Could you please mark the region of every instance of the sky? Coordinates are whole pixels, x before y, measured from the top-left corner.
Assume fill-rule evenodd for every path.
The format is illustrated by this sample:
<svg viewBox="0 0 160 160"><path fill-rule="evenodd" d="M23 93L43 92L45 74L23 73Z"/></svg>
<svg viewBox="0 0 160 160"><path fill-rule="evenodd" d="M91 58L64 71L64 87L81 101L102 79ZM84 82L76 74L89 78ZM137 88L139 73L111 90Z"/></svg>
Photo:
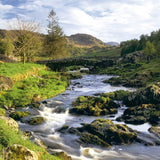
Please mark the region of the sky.
<svg viewBox="0 0 160 160"><path fill-rule="evenodd" d="M136 38L138 39L142 34L150 34L150 32L160 29L160 0L98 0L0 0L0 29L7 29L8 20L10 22L14 21L17 17L21 19L35 21L38 23L41 23L41 32L46 33L47 29L47 17L52 8L55 11L59 19L59 24L63 29L64 32L67 36L78 33L82 33L89 34L98 38L105 42L113 41L118 42L124 41Z"/></svg>

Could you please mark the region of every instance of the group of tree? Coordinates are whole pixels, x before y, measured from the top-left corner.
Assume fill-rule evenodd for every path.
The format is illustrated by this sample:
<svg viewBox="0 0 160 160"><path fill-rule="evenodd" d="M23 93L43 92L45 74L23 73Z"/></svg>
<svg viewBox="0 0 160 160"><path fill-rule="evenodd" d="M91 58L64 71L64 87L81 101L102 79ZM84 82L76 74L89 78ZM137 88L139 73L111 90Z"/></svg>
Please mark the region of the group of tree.
<svg viewBox="0 0 160 160"><path fill-rule="evenodd" d="M138 39L134 39L122 42L121 41L120 47L122 48L121 51L121 56L123 56L130 53L137 51L143 50L148 60L153 57L159 55L160 55L160 28L159 30L151 32L151 34L149 35L141 35L139 41Z"/></svg>
<svg viewBox="0 0 160 160"><path fill-rule="evenodd" d="M12 55L16 57L21 61L24 63L27 62L33 61L34 57L44 56L50 58L50 59L63 57L67 55L67 48L65 36L62 29L59 25L58 22L58 18L53 10L51 10L48 16L48 27L47 25L48 34L46 35L40 34L40 24L38 24L34 21L29 21L21 20L17 18L15 24L10 25L9 30L5 36L5 37L0 38L0 54L4 54L7 56Z"/></svg>

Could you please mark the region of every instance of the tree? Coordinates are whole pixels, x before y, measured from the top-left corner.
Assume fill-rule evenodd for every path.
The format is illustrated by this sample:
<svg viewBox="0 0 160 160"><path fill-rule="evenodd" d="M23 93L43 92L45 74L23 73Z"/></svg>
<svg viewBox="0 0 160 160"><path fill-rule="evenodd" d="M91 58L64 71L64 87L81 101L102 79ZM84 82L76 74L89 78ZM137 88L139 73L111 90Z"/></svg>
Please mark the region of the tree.
<svg viewBox="0 0 160 160"><path fill-rule="evenodd" d="M0 54L4 54L4 55L8 56L12 54L14 49L14 46L9 38L5 38L7 39L0 39Z"/></svg>
<svg viewBox="0 0 160 160"><path fill-rule="evenodd" d="M149 62L151 58L155 53L155 49L153 44L149 41L148 42L147 40L146 45L144 49L144 52L147 57L147 59Z"/></svg>
<svg viewBox="0 0 160 160"><path fill-rule="evenodd" d="M50 56L52 58L58 58L63 57L67 55L67 42L64 34L61 27L59 26L58 21L58 17L57 17L55 12L52 10L51 10L48 16L48 35L46 37L45 42L45 46L46 54Z"/></svg>
<svg viewBox="0 0 160 160"><path fill-rule="evenodd" d="M23 63L32 61L34 56L37 54L38 54L39 50L41 50L41 45L40 35L38 32L40 28L38 24L37 24L33 21L26 21L17 19L16 23L10 32L9 36L11 37L14 42L15 46L15 56L19 57L20 59Z"/></svg>

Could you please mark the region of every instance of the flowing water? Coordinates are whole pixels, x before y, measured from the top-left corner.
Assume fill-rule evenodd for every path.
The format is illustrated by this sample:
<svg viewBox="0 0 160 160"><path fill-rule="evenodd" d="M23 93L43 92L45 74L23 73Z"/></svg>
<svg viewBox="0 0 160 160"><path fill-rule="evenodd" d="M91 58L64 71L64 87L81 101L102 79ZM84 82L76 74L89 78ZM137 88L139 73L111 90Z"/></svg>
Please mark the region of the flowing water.
<svg viewBox="0 0 160 160"><path fill-rule="evenodd" d="M56 151L65 151L69 155L71 155L73 159L78 160L80 159L85 160L146 160L156 160L160 159L160 146L145 146L144 144L136 143L128 145L124 145L118 146L120 145L113 146L109 149L99 147L92 145L88 145L82 146L77 142L78 136L71 134L65 134L55 131L60 128L64 125L69 125L69 127L80 127L82 123L90 123L97 118L112 119L114 123L119 123L115 121L116 117L120 116L124 111L126 107L122 105L121 106L118 112L115 116L103 116L99 117L89 116L82 116L70 115L67 110L71 107L71 103L79 96L84 95L89 95L91 96L97 93L105 93L122 89L127 90L133 91L133 89L120 86L114 87L109 84L102 83L105 80L111 78L111 76L105 75L85 75L80 79L72 80L70 85L68 89L64 93L60 94L55 97L51 99L46 100L48 104L41 104L40 109L38 113L46 119L45 123L36 126L32 126L26 123L20 123L20 128L24 131L29 131L33 132L35 137L43 141L46 146L48 146L50 152L52 153ZM148 128L151 126L147 123L143 125L127 125L130 127L143 133L143 135L148 135L153 136L148 132Z"/></svg>

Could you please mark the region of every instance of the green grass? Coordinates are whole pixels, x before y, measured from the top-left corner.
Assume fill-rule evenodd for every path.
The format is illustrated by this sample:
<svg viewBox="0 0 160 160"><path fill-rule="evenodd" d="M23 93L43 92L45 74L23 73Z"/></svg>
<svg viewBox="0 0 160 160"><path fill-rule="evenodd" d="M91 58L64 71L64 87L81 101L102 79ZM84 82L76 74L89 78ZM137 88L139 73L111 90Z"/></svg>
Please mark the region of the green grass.
<svg viewBox="0 0 160 160"><path fill-rule="evenodd" d="M58 157L50 155L46 150L45 152L45 149L36 145L26 138L25 139L22 135L22 132L16 133L16 131L12 129L12 128L5 124L3 120L0 120L0 160L3 159L2 153L3 149L11 145L16 144L22 145L26 147L31 150L36 152L40 160L61 160Z"/></svg>
<svg viewBox="0 0 160 160"><path fill-rule="evenodd" d="M7 76L12 78L13 77L18 74L20 74L24 75L29 71L35 71L36 69L40 69L39 70L44 68L44 65L42 65L31 63L21 64L23 63L0 63L0 75L2 75Z"/></svg>
<svg viewBox="0 0 160 160"><path fill-rule="evenodd" d="M93 52L89 54L84 54L79 57L91 57L89 58L94 57L92 58L99 57L103 57L112 58L116 58L120 57L121 48L115 48L111 49L107 51L103 51L99 50L98 52L98 50Z"/></svg>
<svg viewBox="0 0 160 160"><path fill-rule="evenodd" d="M62 76L58 73L46 70L44 66L33 64L33 67L31 64L25 64L23 68L23 66L22 64L18 65L18 66L22 66L18 69L19 70L15 69L17 72L17 75L21 73L23 72L21 71L26 71L25 75L21 77L21 81L20 82L18 77L13 88L9 90L5 91L0 91L0 106L7 105L5 106L12 107L24 107L24 106L33 102L37 100L38 101L42 99L47 99L55 96L56 95L65 91L65 87L67 86L67 79L63 76ZM17 67L17 65L18 64L6 64L8 70L10 70L10 68L13 72L9 74L9 71L6 70L6 74L2 74L6 76L11 76L15 77L16 73L15 71L13 71L12 69ZM31 72L32 74L25 77L25 76L34 67L37 69L36 72ZM4 73L4 69L3 71L0 71L0 73Z"/></svg>
<svg viewBox="0 0 160 160"><path fill-rule="evenodd" d="M160 79L160 57L156 57L156 58L150 60L149 62L145 60L137 63L122 63L115 65L111 67L105 68L99 68L98 67L97 72L101 74L108 73L106 74L120 75L120 77L118 78L120 81L127 80L127 81L131 80L135 80L137 79L142 82L147 86L147 85L154 84L154 83L159 81Z"/></svg>

